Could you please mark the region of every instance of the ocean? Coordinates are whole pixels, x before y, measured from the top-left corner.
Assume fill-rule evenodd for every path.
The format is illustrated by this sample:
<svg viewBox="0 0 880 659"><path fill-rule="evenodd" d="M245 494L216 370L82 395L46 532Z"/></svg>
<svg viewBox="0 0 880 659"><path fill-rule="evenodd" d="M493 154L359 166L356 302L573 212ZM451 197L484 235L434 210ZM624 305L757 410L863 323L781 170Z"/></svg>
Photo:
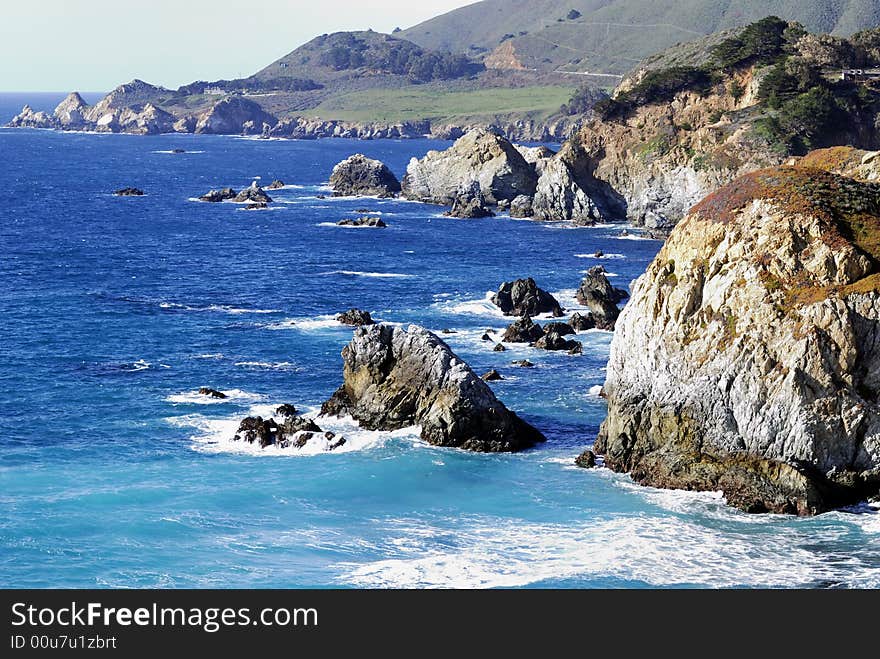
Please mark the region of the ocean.
<svg viewBox="0 0 880 659"><path fill-rule="evenodd" d="M396 200L322 198L333 164L358 151L382 160L400 177L410 159L449 145L438 141L289 141L182 135L146 137L0 129L0 587L288 588L293 587L565 587L880 587L880 515L867 505L810 519L748 515L727 507L719 494L663 491L636 486L624 475L574 468L573 459L593 442L606 409L600 396L611 333L581 332L582 357L518 347L498 354L480 336L510 323L486 299L502 282L529 275L573 311L575 290L586 269L602 263L616 286L628 286L656 255L660 242L620 235L624 222L585 228L498 217L479 220L445 219L443 208ZM517 455L482 455L427 446L412 429L387 433L360 430L349 420L319 420L320 426L342 433L349 441L337 452L262 449L230 441L240 419L287 402L314 413L342 381L341 350L352 334L333 317L350 306L367 309L384 322L455 330L443 338L478 374L495 367L506 379L491 385L504 403L547 434L547 444ZM276 179L286 182L269 211L246 211L233 204L205 204L192 200L210 189ZM50 111L64 95L0 95L0 123L6 123L26 102ZM353 229L334 225L362 208L380 211L388 229ZM222 389L230 398L217 402L196 394L201 385ZM128 185L144 189L145 197L115 198L111 191ZM510 361L528 358L537 368L516 368Z"/></svg>

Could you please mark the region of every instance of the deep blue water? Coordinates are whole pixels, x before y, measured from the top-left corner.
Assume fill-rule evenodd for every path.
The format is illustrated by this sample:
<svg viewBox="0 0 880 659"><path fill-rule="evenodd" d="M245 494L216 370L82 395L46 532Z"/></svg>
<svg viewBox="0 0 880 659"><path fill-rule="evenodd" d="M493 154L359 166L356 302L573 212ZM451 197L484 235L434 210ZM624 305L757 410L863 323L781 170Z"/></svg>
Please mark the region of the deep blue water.
<svg viewBox="0 0 880 659"><path fill-rule="evenodd" d="M427 141L263 141L203 136L141 137L0 129L0 587L560 586L565 587L770 586L877 586L880 581L880 516L837 512L809 520L747 515L728 509L717 495L639 489L624 476L572 468L573 457L593 441L605 409L596 392L603 381L610 333L584 332L584 356L572 357L519 347L497 354L479 336L506 323L484 298L504 280L531 275L571 309L573 291L598 249L617 286L637 278L660 247L655 241L620 239L621 225L578 229L506 218L466 221L442 218L442 208L396 201L317 199L335 163L356 151L382 159L400 176L410 158L447 144ZM343 422L319 422L350 439L343 450L331 453L248 449L229 441L241 417L287 402L315 408L341 383L341 350L352 333L331 318L351 305L365 308L384 321L454 329L447 343L479 373L495 367L508 379L492 385L501 399L548 435L548 443L524 454L487 456L427 447L412 432L368 433ZM291 184L275 194L275 210L252 212L190 200L211 188L248 185L255 176ZM382 210L387 230L345 229L331 225L360 207ZM228 401L209 404L193 393L204 384L232 393ZM7 121L24 102L21 96L0 96L0 120ZM113 198L113 189L131 185L145 189L144 198ZM29 97L34 107L50 109L62 96ZM509 362L525 357L538 366L519 370Z"/></svg>

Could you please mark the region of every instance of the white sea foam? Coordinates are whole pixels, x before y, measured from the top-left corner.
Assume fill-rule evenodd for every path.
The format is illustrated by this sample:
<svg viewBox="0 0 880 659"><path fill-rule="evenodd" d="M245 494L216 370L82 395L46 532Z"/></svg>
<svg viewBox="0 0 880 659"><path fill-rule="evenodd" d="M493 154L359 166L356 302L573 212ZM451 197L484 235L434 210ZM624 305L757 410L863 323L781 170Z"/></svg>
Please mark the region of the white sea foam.
<svg viewBox="0 0 880 659"><path fill-rule="evenodd" d="M771 533L730 533L671 515L652 516L638 515L579 524L546 524L481 516L457 520L453 542L436 543L436 538L449 538L449 528L434 527L423 520L396 520L387 532L390 537L387 553L396 557L367 563L340 563L338 582L366 587L408 588L462 588L517 587L549 580L609 578L640 582L653 586L703 585L709 587L793 587L809 585L821 580L834 581L852 579L851 583L876 585L880 579L880 569L850 558L845 565L828 561L821 551L813 548L821 539L821 532L815 533L804 543L805 535L788 519ZM701 505L720 505L712 494Z"/></svg>
<svg viewBox="0 0 880 659"><path fill-rule="evenodd" d="M617 273L609 272L607 271L604 273L607 278L616 278L621 276ZM589 274L590 270L583 270L579 272L584 275Z"/></svg>
<svg viewBox="0 0 880 659"><path fill-rule="evenodd" d="M340 225L334 222L321 222L316 224L316 226L325 227L333 227L343 229L374 229L379 227L375 227L368 225L358 225L348 224ZM369 274L357 273L363 276L370 276ZM345 274L352 274L354 273L345 272ZM388 274L383 276L389 276ZM404 274L399 276L405 276ZM374 274L373 276L378 276Z"/></svg>
<svg viewBox="0 0 880 659"><path fill-rule="evenodd" d="M222 399L200 394L198 390L183 392L166 397L165 401L176 404L196 404L203 405L207 404L252 402L262 400L263 396L259 394L243 391L239 389L221 391L228 397Z"/></svg>
<svg viewBox="0 0 880 659"><path fill-rule="evenodd" d="M300 369L295 363L286 361L282 362L248 361L234 362L235 366L243 368L254 369L278 370L285 371L299 371Z"/></svg>
<svg viewBox="0 0 880 659"><path fill-rule="evenodd" d="M202 353L204 354L195 355L194 358L197 359L223 359L225 356L221 353Z"/></svg>
<svg viewBox="0 0 880 659"><path fill-rule="evenodd" d="M171 150L156 150L151 153L160 154L185 155L192 154L202 154L206 152L202 150L186 150L182 152Z"/></svg>
<svg viewBox="0 0 880 659"><path fill-rule="evenodd" d="M383 446L390 441L419 442L420 429L416 427L390 432L362 430L352 418L316 418L317 408L305 410L305 416L315 419L322 430L335 433L334 440L328 440L319 432L301 448L292 447L280 448L273 446L262 448L257 444L233 440L241 420L245 416L260 416L268 418L273 416L277 405L253 405L247 413L218 419L196 414L167 418L166 422L174 426L196 430L191 437L193 449L201 452L241 454L264 457L336 455L372 449ZM342 446L330 451L330 445L342 436L347 440Z"/></svg>
<svg viewBox="0 0 880 659"><path fill-rule="evenodd" d="M274 330L281 330L296 329L304 331L327 329L345 327L337 320L335 315L321 315L314 317L290 318L274 323L265 326L265 329Z"/></svg>
<svg viewBox="0 0 880 659"><path fill-rule="evenodd" d="M201 312L214 312L225 313L234 315L251 314L271 314L282 313L277 309L252 309L236 307L229 305L211 305L199 306L170 302L160 302L159 307L165 309L171 309L184 311Z"/></svg>
<svg viewBox="0 0 880 659"><path fill-rule="evenodd" d="M624 236L622 235L611 236L612 238L620 240L643 241L663 242L662 240L634 234L629 234Z"/></svg>
<svg viewBox="0 0 880 659"><path fill-rule="evenodd" d="M577 258L591 259L602 260L614 260L627 259L626 255L617 253L611 253L605 254L598 256L594 253L590 254L586 253L582 253L573 255Z"/></svg>
<svg viewBox="0 0 880 659"><path fill-rule="evenodd" d="M333 271L329 271L318 273L322 275L337 275L352 276L370 278L415 278L415 275L398 273L366 272L362 271L337 270Z"/></svg>

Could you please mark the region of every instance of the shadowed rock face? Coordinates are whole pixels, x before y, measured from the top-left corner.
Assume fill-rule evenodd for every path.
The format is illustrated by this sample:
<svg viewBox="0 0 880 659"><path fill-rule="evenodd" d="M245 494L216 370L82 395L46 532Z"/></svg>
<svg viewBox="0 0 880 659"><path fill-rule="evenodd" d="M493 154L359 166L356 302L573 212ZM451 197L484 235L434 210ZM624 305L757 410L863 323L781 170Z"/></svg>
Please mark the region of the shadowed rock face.
<svg viewBox="0 0 880 659"><path fill-rule="evenodd" d="M579 303L589 308L595 325L598 329L613 330L620 312L616 304L629 296L626 290L612 287L607 277L605 269L601 266L595 266L590 269L577 290L576 297Z"/></svg>
<svg viewBox="0 0 880 659"><path fill-rule="evenodd" d="M745 176L705 199L674 229L659 255L633 287L633 296L617 322L604 390L610 408L595 447L611 469L630 472L635 480L651 486L703 490L723 490L729 503L751 512L814 514L875 495L880 484L880 187L810 168L778 167Z"/></svg>
<svg viewBox="0 0 880 659"><path fill-rule="evenodd" d="M546 313L550 313L555 317L563 316L563 311L557 300L549 293L538 287L535 281L531 278L527 278L503 283L496 294L492 298L492 302L501 309L505 315L530 316Z"/></svg>
<svg viewBox="0 0 880 659"><path fill-rule="evenodd" d="M360 154L355 154L337 164L332 171L330 182L334 196L367 196L392 197L401 191L400 182L385 164L378 160L372 159Z"/></svg>
<svg viewBox="0 0 880 659"><path fill-rule="evenodd" d="M351 414L364 428L375 430L391 430L420 425L422 439L434 445L460 448L481 452L507 452L525 449L545 439L541 433L505 407L486 384L436 336L419 327L402 328L377 325L355 329L353 340L343 349L344 383L322 407L323 415Z"/></svg>

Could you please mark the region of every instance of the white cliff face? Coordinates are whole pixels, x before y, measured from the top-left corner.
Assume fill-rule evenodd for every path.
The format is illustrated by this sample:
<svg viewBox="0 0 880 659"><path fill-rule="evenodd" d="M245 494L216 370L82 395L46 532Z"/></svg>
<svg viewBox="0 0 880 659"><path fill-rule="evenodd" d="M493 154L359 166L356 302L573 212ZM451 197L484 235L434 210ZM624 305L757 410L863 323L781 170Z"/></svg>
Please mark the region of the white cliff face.
<svg viewBox="0 0 880 659"><path fill-rule="evenodd" d="M198 117L194 129L196 133L229 134L245 134L256 135L267 134L271 128L277 124L277 119L263 110L257 103L238 96L230 96L219 101Z"/></svg>
<svg viewBox="0 0 880 659"><path fill-rule="evenodd" d="M633 296L617 323L605 387L610 409L596 446L612 469L631 472L636 481L661 487L723 490L731 503L747 510L811 514L876 493L880 486L880 273L876 260L880 234L880 190L815 169L778 168L748 175L710 197L674 229L662 251L633 288Z"/></svg>
<svg viewBox="0 0 880 659"><path fill-rule="evenodd" d="M603 213L584 189L579 185L566 162L561 159L552 159L544 166L542 174L538 182L532 206L534 219L553 221L573 221L577 223L592 223L603 219Z"/></svg>
<svg viewBox="0 0 880 659"><path fill-rule="evenodd" d="M452 204L458 197L461 191L469 188L474 181L478 183L483 196L490 205L511 201L519 195L533 196L538 178L534 169L508 140L486 130L474 130L460 138L446 151L431 151L421 160L413 158L410 162L402 184L404 196L410 199L440 204Z"/></svg>

